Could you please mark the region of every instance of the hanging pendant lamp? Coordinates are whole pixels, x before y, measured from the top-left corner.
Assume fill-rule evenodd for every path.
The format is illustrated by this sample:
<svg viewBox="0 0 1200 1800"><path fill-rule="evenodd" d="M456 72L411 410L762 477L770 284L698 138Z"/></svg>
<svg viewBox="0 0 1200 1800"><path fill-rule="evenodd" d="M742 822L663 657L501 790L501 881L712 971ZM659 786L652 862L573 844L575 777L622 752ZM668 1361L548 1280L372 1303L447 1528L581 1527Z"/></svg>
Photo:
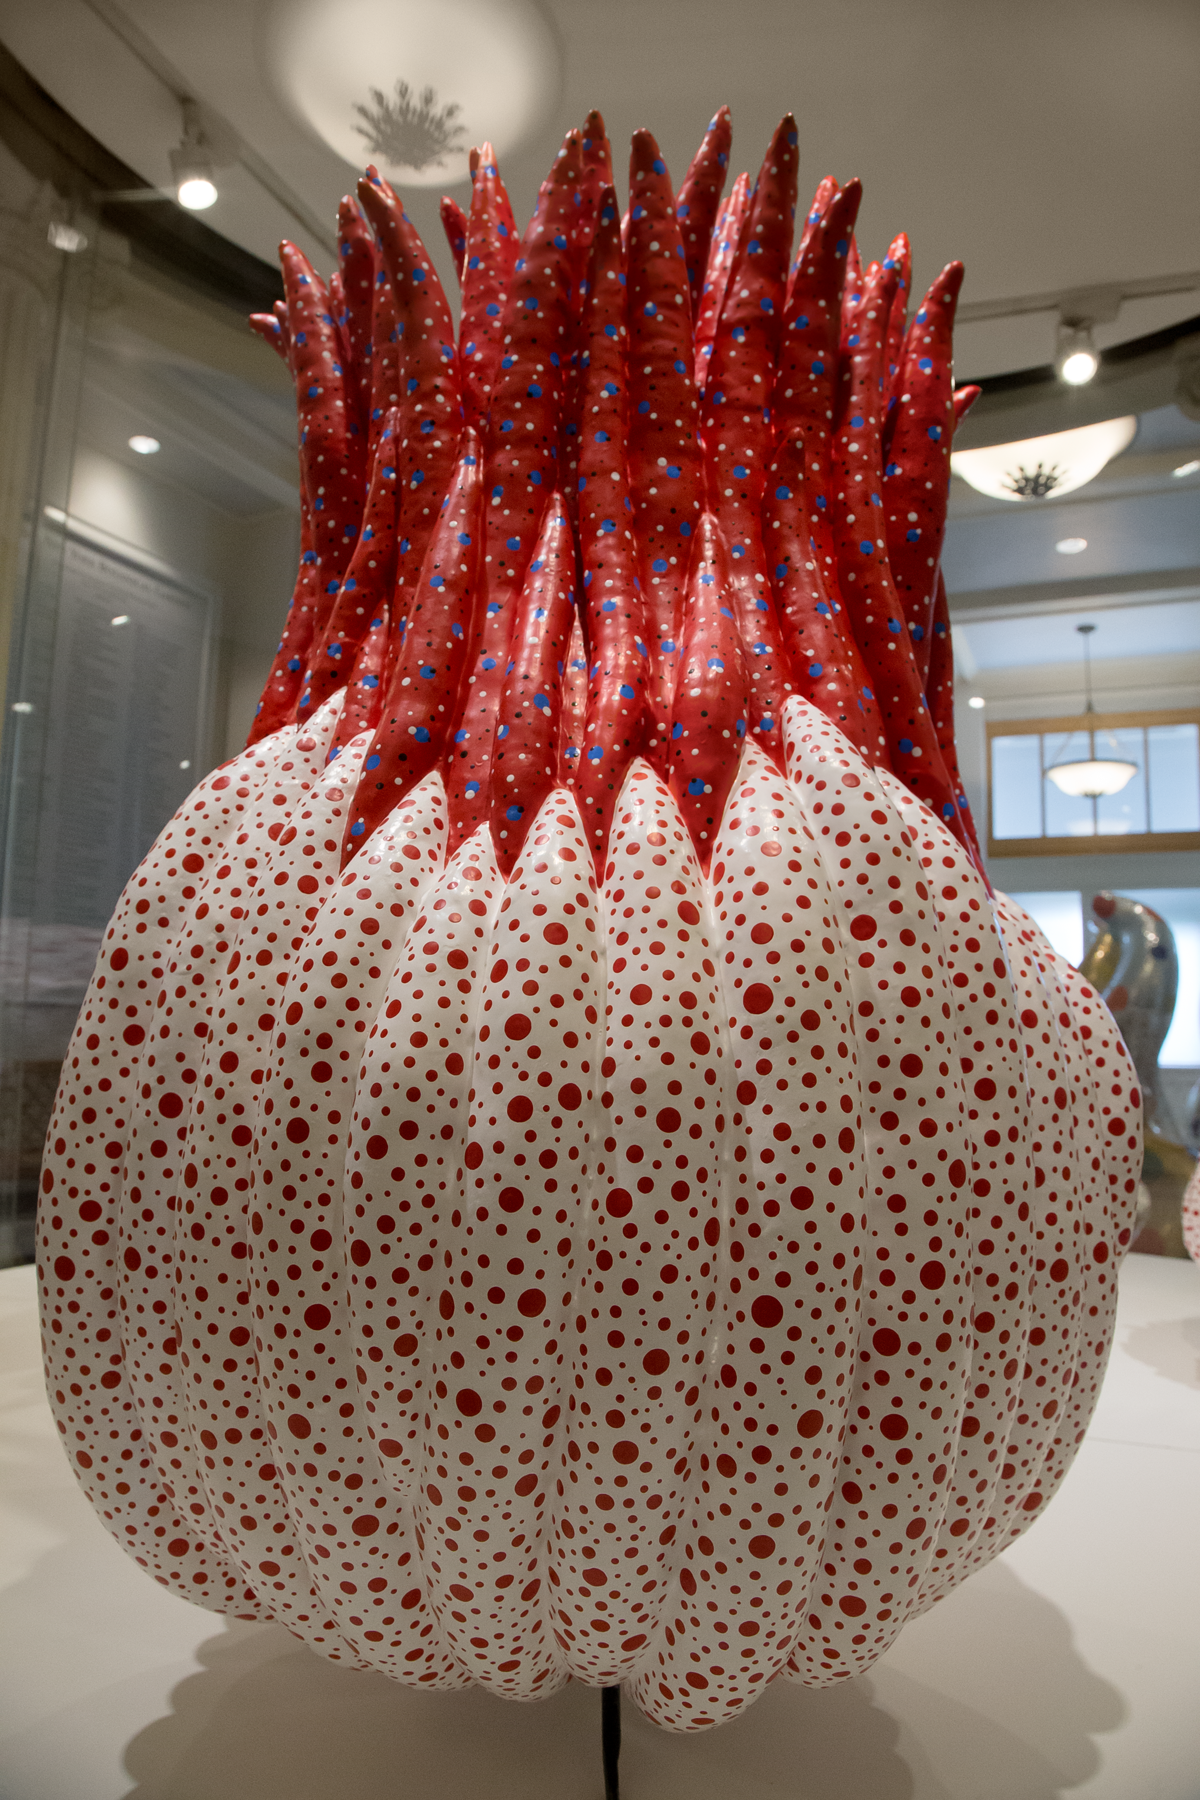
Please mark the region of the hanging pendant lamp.
<svg viewBox="0 0 1200 1800"><path fill-rule="evenodd" d="M1045 773L1066 796L1094 799L1114 795L1122 791L1137 771L1138 764L1120 758L1096 757L1095 752L1095 729L1089 725L1088 732L1091 755L1086 758L1061 762L1048 767ZM1089 638L1096 628L1092 623L1078 625L1077 630L1083 639L1086 695L1085 718L1094 714L1091 679Z"/></svg>

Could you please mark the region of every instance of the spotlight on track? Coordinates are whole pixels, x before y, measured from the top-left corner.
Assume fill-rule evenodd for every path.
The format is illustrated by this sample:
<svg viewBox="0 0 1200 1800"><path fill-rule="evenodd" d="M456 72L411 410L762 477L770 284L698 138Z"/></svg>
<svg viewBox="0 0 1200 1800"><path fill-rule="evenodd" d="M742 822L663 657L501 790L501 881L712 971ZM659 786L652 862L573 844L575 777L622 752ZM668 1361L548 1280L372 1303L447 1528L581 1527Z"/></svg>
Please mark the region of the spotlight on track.
<svg viewBox="0 0 1200 1800"><path fill-rule="evenodd" d="M1081 386L1093 380L1099 367L1099 357L1093 341L1093 330L1090 323L1063 321L1060 330L1055 366L1060 379L1072 386Z"/></svg>
<svg viewBox="0 0 1200 1800"><path fill-rule="evenodd" d="M178 203L189 211L205 210L213 205L219 196L214 179L211 150L201 124L198 107L191 101L183 101L184 132L181 144L169 154Z"/></svg>

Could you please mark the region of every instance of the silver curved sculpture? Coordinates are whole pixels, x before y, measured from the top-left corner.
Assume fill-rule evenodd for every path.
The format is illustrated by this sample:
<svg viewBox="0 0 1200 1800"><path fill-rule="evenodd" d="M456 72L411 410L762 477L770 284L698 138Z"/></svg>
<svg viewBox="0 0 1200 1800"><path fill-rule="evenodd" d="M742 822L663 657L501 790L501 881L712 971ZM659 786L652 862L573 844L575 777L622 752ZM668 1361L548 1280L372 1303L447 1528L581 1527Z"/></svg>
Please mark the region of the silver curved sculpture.
<svg viewBox="0 0 1200 1800"><path fill-rule="evenodd" d="M1175 1256L1185 1256L1181 1219L1182 1197L1195 1163L1187 1148L1174 1141L1169 1113L1161 1091L1158 1058L1174 1012L1178 987L1178 959L1173 935L1165 920L1146 904L1105 891L1094 896L1081 972L1101 994L1116 1020L1136 1068L1142 1091L1145 1126L1145 1163L1142 1171L1147 1203L1134 1249Z"/></svg>
<svg viewBox="0 0 1200 1800"><path fill-rule="evenodd" d="M1080 971L1102 995L1117 1020L1141 1081L1147 1126L1157 1116L1161 1101L1157 1058L1171 1022L1178 990L1178 960L1172 932L1164 919L1144 903L1104 891L1093 898L1093 919L1087 922L1088 943Z"/></svg>

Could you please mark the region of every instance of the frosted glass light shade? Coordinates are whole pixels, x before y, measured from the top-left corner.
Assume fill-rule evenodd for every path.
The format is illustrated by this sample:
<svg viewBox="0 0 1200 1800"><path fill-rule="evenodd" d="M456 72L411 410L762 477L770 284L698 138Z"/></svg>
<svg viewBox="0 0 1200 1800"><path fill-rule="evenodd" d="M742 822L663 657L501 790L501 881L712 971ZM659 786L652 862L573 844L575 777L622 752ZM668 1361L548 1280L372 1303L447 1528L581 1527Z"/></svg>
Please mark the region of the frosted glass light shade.
<svg viewBox="0 0 1200 1800"><path fill-rule="evenodd" d="M952 453L951 470L981 493L1011 502L1064 495L1092 481L1109 460L1127 447L1136 432L1136 417L1131 415L1036 438Z"/></svg>
<svg viewBox="0 0 1200 1800"><path fill-rule="evenodd" d="M1046 770L1046 774L1064 794L1073 797L1097 798L1119 793L1137 772L1137 764L1119 759L1086 759L1054 765Z"/></svg>
<svg viewBox="0 0 1200 1800"><path fill-rule="evenodd" d="M265 72L289 106L316 135L356 170L372 161L388 179L418 188L467 180L469 147L489 139L500 157L529 135L556 102L561 82L560 57L554 37L536 0L274 0L261 43Z"/></svg>

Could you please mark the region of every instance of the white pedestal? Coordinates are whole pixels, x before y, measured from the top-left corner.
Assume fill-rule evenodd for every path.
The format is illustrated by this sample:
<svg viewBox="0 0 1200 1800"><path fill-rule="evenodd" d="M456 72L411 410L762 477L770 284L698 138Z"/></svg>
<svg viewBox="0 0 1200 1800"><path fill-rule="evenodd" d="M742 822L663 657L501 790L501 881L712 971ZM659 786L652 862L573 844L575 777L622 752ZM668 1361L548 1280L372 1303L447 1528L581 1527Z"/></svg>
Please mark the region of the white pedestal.
<svg viewBox="0 0 1200 1800"><path fill-rule="evenodd" d="M1017 1545L907 1631L869 1677L819 1694L777 1682L741 1721L693 1738L666 1736L625 1707L622 1791L627 1800L1090 1800L1196 1800L1200 1793L1200 1270L1182 1262L1131 1256L1122 1275L1117 1341L1093 1427L1057 1499ZM0 1272L0 1420L4 1493L0 1502L0 1797L15 1800L600 1800L599 1703L596 1692L575 1686L542 1705L516 1706L475 1690L445 1697L419 1694L320 1660L275 1626L228 1625L160 1589L119 1552L73 1484L43 1396L32 1268Z"/></svg>

